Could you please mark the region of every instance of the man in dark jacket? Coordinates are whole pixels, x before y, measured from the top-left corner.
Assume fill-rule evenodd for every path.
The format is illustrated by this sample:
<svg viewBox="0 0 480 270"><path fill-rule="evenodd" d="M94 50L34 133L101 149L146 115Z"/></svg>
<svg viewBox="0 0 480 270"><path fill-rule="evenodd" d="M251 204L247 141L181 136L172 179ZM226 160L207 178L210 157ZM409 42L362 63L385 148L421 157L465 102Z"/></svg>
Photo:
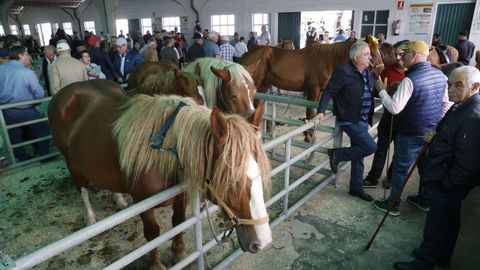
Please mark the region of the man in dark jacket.
<svg viewBox="0 0 480 270"><path fill-rule="evenodd" d="M351 147L331 149L328 152L331 170L336 173L339 161L351 161L350 195L357 196L363 200L368 201L373 201L372 197L363 191L363 173L364 169L363 158L375 152L378 146L368 132L368 124L372 125L373 109L374 105L372 91L374 87L374 83L371 72L367 68L370 62L371 56L368 44L364 42L356 42L349 50L350 61L335 70L321 98L315 119L323 120L326 108L331 98L334 100L334 107L333 112L337 118L337 125L350 137Z"/></svg>
<svg viewBox="0 0 480 270"><path fill-rule="evenodd" d="M470 60L473 56L475 48L475 44L467 39L468 35L468 31L463 31L459 33L459 40L456 46L455 47L458 51L458 61L464 64L465 65L469 65L470 61Z"/></svg>
<svg viewBox="0 0 480 270"><path fill-rule="evenodd" d="M49 72L48 73L49 67L54 61L55 61L56 57L55 47L51 45L48 45L44 47L44 58L42 61L42 75L44 79L45 84L45 88L47 95L48 96L52 96L50 89Z"/></svg>
<svg viewBox="0 0 480 270"><path fill-rule="evenodd" d="M91 60L91 62L96 64L100 66L101 67L101 71L105 74L106 79L110 80L114 80L114 75L113 77L114 72L113 65L108 54L100 48L100 37L92 36L87 40L89 47L90 45L89 53Z"/></svg>
<svg viewBox="0 0 480 270"><path fill-rule="evenodd" d="M202 45L204 41L201 33L197 32L195 32L193 36L193 40L194 40L193 44L189 47L187 54L187 58L189 62L193 62L195 59L205 57L205 53L204 49Z"/></svg>
<svg viewBox="0 0 480 270"><path fill-rule="evenodd" d="M474 67L464 66L456 69L449 75L449 97L454 104L439 124L434 134L425 136L426 141L432 141L421 167L421 178L430 196L431 208L427 216L424 229L423 240L419 249L414 250L415 260L410 262L395 262L394 267L401 270L416 269L434 269L435 264L448 268L460 227L460 213L462 202L470 191L475 187L480 185L480 131L480 97L478 93L480 86L480 72Z"/></svg>
<svg viewBox="0 0 480 270"><path fill-rule="evenodd" d="M174 63L180 68L179 61L177 53L173 47L174 47L174 42L173 38L169 37L165 37L164 39L165 45L161 50L161 58L162 60L171 61Z"/></svg>
<svg viewBox="0 0 480 270"><path fill-rule="evenodd" d="M116 42L118 52L115 56L113 64L115 72L114 76L119 83L123 83L127 81L129 73L139 64L144 62L142 57L136 51L128 49L127 45L127 41L124 37L119 37Z"/></svg>
<svg viewBox="0 0 480 270"><path fill-rule="evenodd" d="M380 91L379 95L385 108L392 114L396 115L397 133L394 143L395 144L391 179L392 187L389 197L385 200L376 200L372 205L380 211L386 212L390 203L394 205L389 214L393 216L399 216L400 192L401 187L411 166L424 146L423 136L428 131L434 130L436 126L451 104L448 100L448 94L447 79L441 71L431 66L427 59L429 52L429 47L424 41L413 41L400 46L402 63L406 69L406 76L401 82L398 89L391 98L385 90ZM377 89L384 89L388 81L383 82L378 81Z"/></svg>

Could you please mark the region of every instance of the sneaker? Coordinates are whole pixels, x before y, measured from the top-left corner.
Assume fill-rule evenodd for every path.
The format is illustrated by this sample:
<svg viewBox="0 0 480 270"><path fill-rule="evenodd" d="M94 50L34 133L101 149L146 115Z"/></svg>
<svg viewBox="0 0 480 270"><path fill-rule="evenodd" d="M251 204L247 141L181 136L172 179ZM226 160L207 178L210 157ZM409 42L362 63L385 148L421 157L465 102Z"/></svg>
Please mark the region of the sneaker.
<svg viewBox="0 0 480 270"><path fill-rule="evenodd" d="M335 156L334 149L328 149L328 153L330 164L330 166L331 170L335 173L337 173L338 169L338 161L336 161Z"/></svg>
<svg viewBox="0 0 480 270"><path fill-rule="evenodd" d="M373 202L373 206L377 209L381 211L386 213L388 211L389 203L387 200L382 201L380 200L376 200ZM389 215L394 216L396 216L395 217L400 215L399 209L399 205L398 204L394 204L392 208L389 212Z"/></svg>
<svg viewBox="0 0 480 270"><path fill-rule="evenodd" d="M367 179L366 177L363 184L363 188L376 188L378 184L378 181L375 181L367 177Z"/></svg>
<svg viewBox="0 0 480 270"><path fill-rule="evenodd" d="M423 200L417 195L413 195L411 196L407 196L407 202L414 206L423 212L428 212L430 209L430 204L427 202Z"/></svg>

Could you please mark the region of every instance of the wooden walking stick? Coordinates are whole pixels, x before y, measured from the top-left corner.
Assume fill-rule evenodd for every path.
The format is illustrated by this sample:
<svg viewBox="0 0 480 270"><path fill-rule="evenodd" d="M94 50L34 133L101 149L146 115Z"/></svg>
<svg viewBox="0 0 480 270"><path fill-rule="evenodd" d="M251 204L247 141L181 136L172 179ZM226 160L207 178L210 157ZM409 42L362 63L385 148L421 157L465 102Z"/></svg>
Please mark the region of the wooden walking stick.
<svg viewBox="0 0 480 270"><path fill-rule="evenodd" d="M429 144L425 144L421 151L417 157L414 163L410 169L400 189L395 196L388 206L387 212L384 215L381 221L377 227L375 231L367 245L365 247L366 250L369 250L373 242L384 223L387 217L395 204L396 201L398 200L402 193L410 177L417 166L420 160L422 159L426 152L428 148Z"/></svg>

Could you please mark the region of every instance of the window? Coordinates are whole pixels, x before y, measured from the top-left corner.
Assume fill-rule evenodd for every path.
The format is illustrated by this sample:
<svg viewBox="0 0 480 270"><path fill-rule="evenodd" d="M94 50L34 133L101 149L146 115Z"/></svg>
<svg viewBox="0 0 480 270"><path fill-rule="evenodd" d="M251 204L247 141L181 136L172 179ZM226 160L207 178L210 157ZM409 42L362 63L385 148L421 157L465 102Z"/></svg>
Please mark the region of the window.
<svg viewBox="0 0 480 270"><path fill-rule="evenodd" d="M388 24L389 10L380 10L376 11L363 11L362 16L361 38L370 34L372 34L377 37L379 33L383 33L387 35L388 28Z"/></svg>
<svg viewBox="0 0 480 270"><path fill-rule="evenodd" d="M84 23L84 27L85 31L92 32L94 33L92 34L96 34L95 27L95 22L93 21L85 21Z"/></svg>
<svg viewBox="0 0 480 270"><path fill-rule="evenodd" d="M31 33L30 28L28 24L24 24L23 27L24 35L31 35Z"/></svg>
<svg viewBox="0 0 480 270"><path fill-rule="evenodd" d="M53 23L52 27L53 25L53 33L56 33L59 28L59 24L57 23Z"/></svg>
<svg viewBox="0 0 480 270"><path fill-rule="evenodd" d="M173 31L176 26L178 30L180 27L180 17L163 17L162 20L162 29L164 29L168 31Z"/></svg>
<svg viewBox="0 0 480 270"><path fill-rule="evenodd" d="M0 36L4 36L5 34L4 29L2 25L0 25Z"/></svg>
<svg viewBox="0 0 480 270"><path fill-rule="evenodd" d="M151 18L142 18L141 21L142 34L146 34L147 31L151 31L149 32L152 33L152 23Z"/></svg>
<svg viewBox="0 0 480 270"><path fill-rule="evenodd" d="M233 35L235 31L235 16L233 15L212 15L211 18L211 30L214 30L220 33L220 35L224 35L233 36Z"/></svg>
<svg viewBox="0 0 480 270"><path fill-rule="evenodd" d="M73 32L72 23L68 22L65 22L61 25L63 25L63 28L66 34L71 35L73 35Z"/></svg>
<svg viewBox="0 0 480 270"><path fill-rule="evenodd" d="M120 31L122 31L124 35L129 32L128 21L128 19L117 19L116 22L116 33L118 37L120 35Z"/></svg>
<svg viewBox="0 0 480 270"><path fill-rule="evenodd" d="M18 29L17 25L10 25L10 30L11 34L16 35L18 35Z"/></svg>
<svg viewBox="0 0 480 270"><path fill-rule="evenodd" d="M35 27L40 39L41 46L49 45L48 44L50 37L51 39L52 31L52 27L50 23L44 23L40 24L36 24Z"/></svg>
<svg viewBox="0 0 480 270"><path fill-rule="evenodd" d="M268 32L269 30L269 14L267 13L255 13L253 14L252 15L252 29L260 35L261 31L261 26L264 25L266 26Z"/></svg>

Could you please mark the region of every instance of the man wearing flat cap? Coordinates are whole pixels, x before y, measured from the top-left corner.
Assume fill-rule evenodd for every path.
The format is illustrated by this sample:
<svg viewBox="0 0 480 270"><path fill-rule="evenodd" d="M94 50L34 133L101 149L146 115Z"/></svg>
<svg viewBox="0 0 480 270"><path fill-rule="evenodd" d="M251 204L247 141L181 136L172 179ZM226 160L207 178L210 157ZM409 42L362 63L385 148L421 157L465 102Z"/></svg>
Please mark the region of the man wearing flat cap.
<svg viewBox="0 0 480 270"><path fill-rule="evenodd" d="M135 67L139 64L143 63L144 61L141 55L135 51L128 48L127 41L124 37L119 37L116 41L117 49L117 53L114 58L113 64L115 72L115 77L118 83L122 83L127 82L129 73L132 72Z"/></svg>
<svg viewBox="0 0 480 270"><path fill-rule="evenodd" d="M195 32L193 36L194 43L193 41L193 43L189 48L187 52L187 57L188 61L193 62L195 59L205 57L205 53L204 49L202 45L204 41L202 34L199 32Z"/></svg>
<svg viewBox="0 0 480 270"><path fill-rule="evenodd" d="M393 203L390 215L399 216L400 190L410 167L416 159L424 146L424 133L434 130L439 122L451 105L448 98L448 88L446 76L439 70L431 66L427 59L429 52L429 46L423 41L410 41L399 47L401 58L405 68L407 67L406 76L401 82L398 89L392 97L384 90L379 91L379 95L385 108L397 118L397 134L395 142L391 181L392 187L389 197L385 200L375 200L373 204L379 211L387 212L388 206ZM377 89L385 89L388 80L382 81L376 81Z"/></svg>

